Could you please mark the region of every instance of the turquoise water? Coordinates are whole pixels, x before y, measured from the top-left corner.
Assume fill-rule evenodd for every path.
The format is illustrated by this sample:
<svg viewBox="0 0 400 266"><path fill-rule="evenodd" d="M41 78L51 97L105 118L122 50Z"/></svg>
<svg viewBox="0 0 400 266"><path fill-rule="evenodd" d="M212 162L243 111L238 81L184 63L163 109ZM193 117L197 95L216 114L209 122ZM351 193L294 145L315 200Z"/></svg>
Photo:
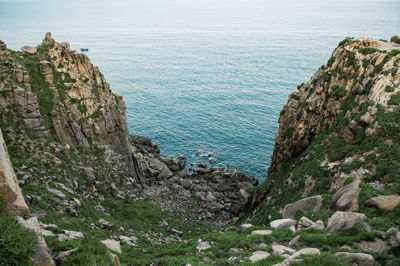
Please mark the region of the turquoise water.
<svg viewBox="0 0 400 266"><path fill-rule="evenodd" d="M297 85L309 79L316 70L327 61L338 42L347 36L385 38L400 33L400 0L365 1L321 0L317 1L203 0L89 1L0 1L0 38L6 42L9 48L18 49L24 45L34 45L41 42L46 31L50 31L57 41L68 41L75 50L84 47L90 48L88 54L94 64L98 66L111 85L113 91L124 96L127 106L128 125L131 133L151 137L161 148L163 156L185 155L192 162L208 161L205 157L195 156L199 150L202 156L211 151L220 164L234 168L264 180L273 148L279 113L291 92L296 90Z"/></svg>

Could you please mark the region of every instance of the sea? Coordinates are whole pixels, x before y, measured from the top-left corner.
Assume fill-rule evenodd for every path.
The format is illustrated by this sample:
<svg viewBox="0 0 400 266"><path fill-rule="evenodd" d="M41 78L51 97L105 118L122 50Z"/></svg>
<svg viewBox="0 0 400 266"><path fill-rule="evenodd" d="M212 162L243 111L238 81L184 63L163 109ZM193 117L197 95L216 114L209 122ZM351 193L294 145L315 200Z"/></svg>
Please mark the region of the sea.
<svg viewBox="0 0 400 266"><path fill-rule="evenodd" d="M182 155L188 158L187 167L209 161L209 155L217 161L211 165L233 168L255 177L263 182L266 178L278 125L279 114L287 100L289 94L297 90L296 86L308 80L321 65L325 64L340 41L347 37L370 37L389 40L392 35L400 35L400 0L196 0L68 0L0 0L0 39L6 42L9 48L19 50L23 45L38 45L48 31L57 42L68 41L73 49L88 48L86 53L103 74L114 92L123 96L127 106L128 127L132 134L150 137L161 149L161 155L167 157Z"/></svg>

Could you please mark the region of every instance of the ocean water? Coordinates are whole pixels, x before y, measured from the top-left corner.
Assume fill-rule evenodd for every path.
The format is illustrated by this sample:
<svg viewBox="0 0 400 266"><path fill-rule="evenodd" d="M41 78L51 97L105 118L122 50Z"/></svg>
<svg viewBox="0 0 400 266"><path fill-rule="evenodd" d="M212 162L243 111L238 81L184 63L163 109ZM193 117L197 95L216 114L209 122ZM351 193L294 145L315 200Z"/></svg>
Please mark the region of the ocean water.
<svg viewBox="0 0 400 266"><path fill-rule="evenodd" d="M161 148L163 156L174 157L183 153L188 159L188 163L207 162L207 153L212 152L220 165L238 169L263 181L269 164L278 125L279 113L291 92L295 91L298 84L308 80L315 71L329 59L331 53L338 43L347 36L380 38L387 39L396 34L400 34L400 1L396 0L345 0L305 0L301 1L287 0L150 0L78 1L44 0L30 1L0 0L0 39L6 42L9 48L18 49L24 45L36 45L44 38L45 32L49 31L57 41L68 41L75 50L84 47L89 48L88 56L101 70L115 93L123 95L127 105L128 126L131 133L151 137Z"/></svg>

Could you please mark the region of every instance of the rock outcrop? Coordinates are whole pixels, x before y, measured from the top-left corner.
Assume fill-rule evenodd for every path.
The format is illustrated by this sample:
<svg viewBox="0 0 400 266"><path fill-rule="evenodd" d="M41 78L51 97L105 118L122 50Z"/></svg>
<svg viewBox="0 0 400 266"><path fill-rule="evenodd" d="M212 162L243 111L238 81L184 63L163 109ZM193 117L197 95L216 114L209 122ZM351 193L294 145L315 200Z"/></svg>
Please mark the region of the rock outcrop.
<svg viewBox="0 0 400 266"><path fill-rule="evenodd" d="M21 50L33 55L21 62L30 60L28 65L14 60L12 55L8 50L2 49L0 55L0 62L12 62L0 67L0 74L5 81L0 85L0 91L5 95L0 100L0 109L3 113L7 113L13 108L17 108L22 117L26 128L42 136L55 137L61 142L73 146L89 147L89 143L96 143L109 146L115 152L121 154L129 167L133 169L132 153L126 121L126 106L121 96L112 93L109 85L97 67L93 66L88 57L71 49L68 43L57 43L48 32L42 43L37 48L25 46ZM4 84L13 84L7 78L8 67L13 71L16 84L7 89ZM16 102L19 106L13 106Z"/></svg>
<svg viewBox="0 0 400 266"><path fill-rule="evenodd" d="M0 130L0 200L2 200L2 204L3 210L13 215L22 216L20 217L28 218L30 215L29 209L23 197L20 189L18 183L18 181L15 174L8 154L6 145L5 145L1 129Z"/></svg>
<svg viewBox="0 0 400 266"><path fill-rule="evenodd" d="M400 109L400 47L396 43L363 38L357 40L349 39L343 40L332 54L331 58L306 82L298 86L298 91L292 93L280 114L278 131L276 135L271 165L268 171L268 177L260 189L251 195L244 209L262 222L269 222L273 214L275 219L280 218L275 209L282 208L289 203L310 196L325 194L324 204L330 205L331 211L354 211L364 207L365 202L359 202L365 190L386 190L386 195L395 189L399 173L396 169L400 168L397 158L399 136L398 131L398 113ZM294 211L289 211L290 204L282 210L282 218L294 218ZM366 206L373 206L372 199Z"/></svg>

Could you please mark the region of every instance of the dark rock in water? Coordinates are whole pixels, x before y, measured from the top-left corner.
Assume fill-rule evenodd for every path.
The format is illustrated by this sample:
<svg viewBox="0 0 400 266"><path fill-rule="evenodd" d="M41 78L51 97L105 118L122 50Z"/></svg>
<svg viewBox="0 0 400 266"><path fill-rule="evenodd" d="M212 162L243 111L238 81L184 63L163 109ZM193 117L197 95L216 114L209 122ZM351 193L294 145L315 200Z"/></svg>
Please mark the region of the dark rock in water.
<svg viewBox="0 0 400 266"><path fill-rule="evenodd" d="M200 163L196 165L199 167L202 168L207 168L207 164L205 163Z"/></svg>
<svg viewBox="0 0 400 266"><path fill-rule="evenodd" d="M217 159L213 158L209 158L209 163L213 164L217 163Z"/></svg>
<svg viewBox="0 0 400 266"><path fill-rule="evenodd" d="M214 153L210 152L209 154L208 152L208 157L211 157L215 155Z"/></svg>
<svg viewBox="0 0 400 266"><path fill-rule="evenodd" d="M196 152L195 156L196 154L196 156L200 156L201 153L200 152Z"/></svg>
<svg viewBox="0 0 400 266"><path fill-rule="evenodd" d="M130 136L130 141L132 145L139 149L139 150L143 152L147 152L153 154L159 154L160 152L160 151L159 147L152 142L150 138L149 138L133 135Z"/></svg>

